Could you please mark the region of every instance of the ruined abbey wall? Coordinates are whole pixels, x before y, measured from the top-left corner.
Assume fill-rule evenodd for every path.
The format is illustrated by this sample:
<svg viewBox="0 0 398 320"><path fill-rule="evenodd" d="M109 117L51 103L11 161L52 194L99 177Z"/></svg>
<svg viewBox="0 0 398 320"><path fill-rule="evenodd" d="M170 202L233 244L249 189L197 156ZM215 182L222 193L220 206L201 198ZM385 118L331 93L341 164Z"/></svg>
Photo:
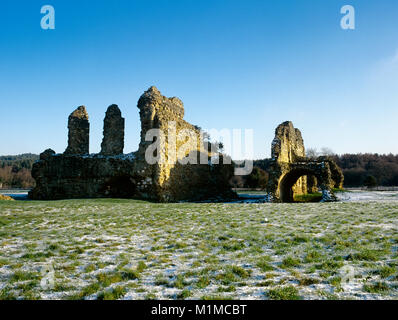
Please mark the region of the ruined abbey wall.
<svg viewBox="0 0 398 320"><path fill-rule="evenodd" d="M89 154L89 121L87 112L85 106L80 106L70 114L68 120L68 146L66 150L65 149L65 154Z"/></svg>
<svg viewBox="0 0 398 320"><path fill-rule="evenodd" d="M68 146L64 154L56 154L53 150L49 149L42 153L38 162L33 165L32 174L37 186L28 194L31 199L51 199L113 197L136 198L158 201L166 201L221 199L237 197L235 193L231 191L228 181L233 173L233 165L182 164L177 161L194 152L204 152L201 147L200 133L196 127L183 120L184 108L182 101L177 98L166 98L153 86L140 97L138 104L141 122L141 139L138 151L123 155L124 141L124 120L117 105L111 105L107 110L104 121L104 134L100 154L89 154L89 124L87 111L84 106L78 108L68 117ZM159 147L154 151L157 162L147 162L146 154L156 141ZM152 129L159 129L161 134L146 141L147 134ZM173 150L174 143L179 153L169 152L169 146ZM210 155L205 151L205 158Z"/></svg>
<svg viewBox="0 0 398 320"><path fill-rule="evenodd" d="M143 195L156 194L160 201L191 199L206 197L229 197L234 196L229 187L228 179L233 173L232 165L221 164L212 166L207 163L201 165L199 157L204 153L206 158L210 155L203 149L200 131L194 126L184 120L184 107L182 101L176 97L170 98L165 97L154 87L152 87L142 95L138 102L138 107L140 111L141 127L141 140L138 152L138 158L143 159L148 149L153 140L146 141L145 137L150 129L159 129L161 134L159 138L160 151L157 155L159 162L154 166L145 161L140 161L138 172L153 177L152 181L137 187ZM189 163L194 158L196 159L196 163ZM189 159L189 155L195 155Z"/></svg>
<svg viewBox="0 0 398 320"><path fill-rule="evenodd" d="M344 178L341 170L332 159L325 157L320 157L317 159L310 159L305 157L305 152L304 143L300 131L294 127L290 120L279 125L275 132L275 137L272 143L272 157L268 165L269 179L267 200L274 202L293 202L295 195L311 192L317 192L319 187L322 192L322 201L331 201L335 199L333 192L333 188L342 188Z"/></svg>
<svg viewBox="0 0 398 320"><path fill-rule="evenodd" d="M72 112L68 119L68 146L63 154L57 154L49 148L40 155L40 160L32 167L32 175L36 182L36 187L28 194L31 199L42 199L87 198L110 197L131 197L135 195L134 170L133 155L123 155L124 129L124 120L117 105L113 105L108 108L104 121L104 135L101 154L89 154L89 118L85 107L81 106Z"/></svg>
<svg viewBox="0 0 398 320"><path fill-rule="evenodd" d="M291 121L286 121L278 126L275 131L275 137L272 143L271 149L271 153L272 159L283 166L283 164L289 164L293 163L297 161L301 158L305 157L305 151L304 142L300 130L294 127ZM294 195L298 195L307 193L307 176L301 176L293 186L293 191ZM283 174L278 178L283 180Z"/></svg>

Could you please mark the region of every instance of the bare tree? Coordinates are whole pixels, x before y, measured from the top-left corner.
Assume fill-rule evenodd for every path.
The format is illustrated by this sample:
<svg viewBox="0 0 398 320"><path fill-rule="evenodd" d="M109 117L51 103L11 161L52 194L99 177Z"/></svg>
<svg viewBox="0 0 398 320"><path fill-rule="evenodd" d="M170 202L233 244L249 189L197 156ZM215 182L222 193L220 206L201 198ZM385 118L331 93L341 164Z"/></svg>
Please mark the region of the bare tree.
<svg viewBox="0 0 398 320"><path fill-rule="evenodd" d="M314 159L318 157L318 152L316 148L308 148L306 151L306 156L311 159Z"/></svg>
<svg viewBox="0 0 398 320"><path fill-rule="evenodd" d="M322 149L321 147L321 150L319 154L321 156L334 156L335 154L335 152L331 149L327 147L323 147Z"/></svg>

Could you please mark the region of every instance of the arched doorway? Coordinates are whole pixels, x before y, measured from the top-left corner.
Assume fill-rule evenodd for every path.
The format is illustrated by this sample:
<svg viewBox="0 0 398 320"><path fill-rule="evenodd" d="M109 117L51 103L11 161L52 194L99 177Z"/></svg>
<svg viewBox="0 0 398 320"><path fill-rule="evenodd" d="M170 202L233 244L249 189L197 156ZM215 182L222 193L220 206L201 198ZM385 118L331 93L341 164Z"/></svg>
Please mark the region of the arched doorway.
<svg viewBox="0 0 398 320"><path fill-rule="evenodd" d="M315 176L317 181L321 181L322 177L320 177L317 173L310 169L302 168L297 168L299 169L294 169L285 174L282 178L279 183L279 198L281 202L294 202L294 194L293 187L300 178L306 176Z"/></svg>
<svg viewBox="0 0 398 320"><path fill-rule="evenodd" d="M107 197L120 198L130 198L134 196L136 191L136 187L135 182L132 176L126 175L118 175L109 178L102 187L102 191L103 195Z"/></svg>

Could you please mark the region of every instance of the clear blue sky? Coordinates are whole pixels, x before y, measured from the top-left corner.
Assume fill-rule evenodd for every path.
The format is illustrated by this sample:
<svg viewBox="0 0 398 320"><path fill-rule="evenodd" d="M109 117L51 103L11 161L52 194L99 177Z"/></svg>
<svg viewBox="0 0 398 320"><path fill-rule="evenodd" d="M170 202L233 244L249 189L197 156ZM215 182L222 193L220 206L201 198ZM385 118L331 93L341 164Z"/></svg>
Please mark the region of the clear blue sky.
<svg viewBox="0 0 398 320"><path fill-rule="evenodd" d="M67 117L78 105L85 105L89 111L91 125L90 152L98 152L100 148L104 113L110 104L117 103L126 119L125 153L135 151L139 143L140 126L137 103L139 97L150 85L156 85L164 95L180 97L184 102L186 120L205 128L250 128L254 130L255 158L269 157L275 126L288 119L302 131L306 147L328 147L338 153L359 152L398 153L398 0L293 0L174 0L78 1L36 0L16 1L2 0L0 14L0 155L30 152L39 153L50 147L57 152L64 152L67 142ZM347 3L356 8L356 30L340 29L340 8ZM42 30L40 7L46 3L55 7L55 30Z"/></svg>

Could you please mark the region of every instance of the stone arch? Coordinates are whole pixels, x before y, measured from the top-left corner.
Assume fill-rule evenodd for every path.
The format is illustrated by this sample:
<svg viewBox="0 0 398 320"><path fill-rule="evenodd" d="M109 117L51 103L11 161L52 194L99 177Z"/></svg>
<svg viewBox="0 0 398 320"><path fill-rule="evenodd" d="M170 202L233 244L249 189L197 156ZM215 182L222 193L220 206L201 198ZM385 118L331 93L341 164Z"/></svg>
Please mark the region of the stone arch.
<svg viewBox="0 0 398 320"><path fill-rule="evenodd" d="M310 168L296 168L289 171L284 175L280 178L279 187L278 186L279 192L279 198L281 202L294 202L294 196L293 187L300 178L304 176L314 176L319 184L325 186L327 183L319 172Z"/></svg>
<svg viewBox="0 0 398 320"><path fill-rule="evenodd" d="M304 176L315 176L317 181L318 186L322 191L322 201L331 201L335 199L332 188L333 188L333 182L331 178L331 170L328 162L301 158L299 162L291 163L280 163L273 161L270 166L270 177L268 187L267 201L276 202L293 202L294 193L292 188L299 179Z"/></svg>
<svg viewBox="0 0 398 320"><path fill-rule="evenodd" d="M322 191L322 201L332 201L336 199L333 193L333 188L342 186L343 180L343 175L335 162L329 158L322 157L315 159L305 157L304 142L300 130L294 127L291 121L286 121L278 126L275 131L275 137L271 146L271 158L268 164L269 179L267 189L266 201L273 202L293 202L294 194L304 194L311 190L317 190L318 186ZM312 184L307 184L309 180Z"/></svg>

